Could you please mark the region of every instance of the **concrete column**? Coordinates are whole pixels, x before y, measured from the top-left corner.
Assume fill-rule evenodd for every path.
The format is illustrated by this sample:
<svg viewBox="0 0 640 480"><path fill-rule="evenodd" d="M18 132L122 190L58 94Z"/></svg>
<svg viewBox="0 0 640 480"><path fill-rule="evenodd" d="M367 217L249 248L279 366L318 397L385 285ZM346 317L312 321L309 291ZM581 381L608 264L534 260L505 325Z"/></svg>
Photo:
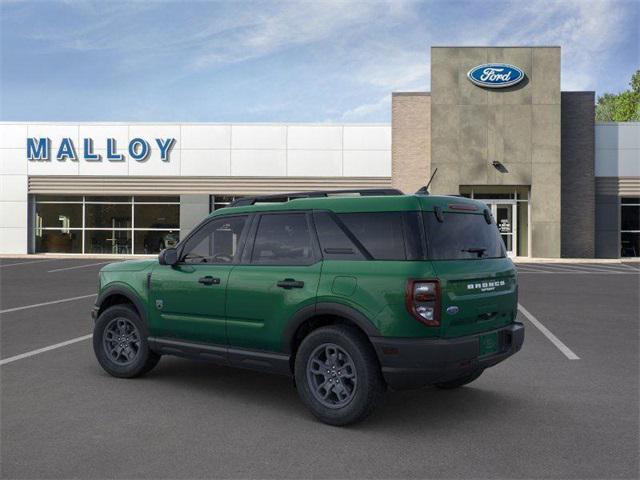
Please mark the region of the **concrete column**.
<svg viewBox="0 0 640 480"><path fill-rule="evenodd" d="M180 238L182 239L209 214L209 195L180 195Z"/></svg>

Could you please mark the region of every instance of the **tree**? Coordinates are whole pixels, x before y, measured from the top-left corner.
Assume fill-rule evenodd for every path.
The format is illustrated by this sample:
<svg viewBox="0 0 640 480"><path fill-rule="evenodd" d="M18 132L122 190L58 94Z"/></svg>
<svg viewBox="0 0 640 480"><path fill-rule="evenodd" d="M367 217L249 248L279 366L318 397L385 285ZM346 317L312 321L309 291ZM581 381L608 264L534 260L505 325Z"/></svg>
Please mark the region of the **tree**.
<svg viewBox="0 0 640 480"><path fill-rule="evenodd" d="M633 74L630 82L631 90L626 90L618 94L606 93L598 98L596 106L596 121L601 122L617 122L640 121L640 69Z"/></svg>

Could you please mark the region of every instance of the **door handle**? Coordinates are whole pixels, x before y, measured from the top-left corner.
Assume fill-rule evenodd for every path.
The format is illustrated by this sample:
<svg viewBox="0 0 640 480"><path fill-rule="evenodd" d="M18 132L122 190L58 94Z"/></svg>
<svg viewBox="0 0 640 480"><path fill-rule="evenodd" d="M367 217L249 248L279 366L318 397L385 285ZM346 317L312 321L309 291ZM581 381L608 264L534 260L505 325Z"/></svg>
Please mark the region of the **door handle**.
<svg viewBox="0 0 640 480"><path fill-rule="evenodd" d="M277 286L281 288L287 289L298 288L303 288L304 286L304 282L302 281L296 281L295 279L287 278L285 279L277 282Z"/></svg>
<svg viewBox="0 0 640 480"><path fill-rule="evenodd" d="M202 277L197 281L200 283L204 285L216 285L220 284L220 280L219 278L215 278L211 276L204 276L206 277Z"/></svg>

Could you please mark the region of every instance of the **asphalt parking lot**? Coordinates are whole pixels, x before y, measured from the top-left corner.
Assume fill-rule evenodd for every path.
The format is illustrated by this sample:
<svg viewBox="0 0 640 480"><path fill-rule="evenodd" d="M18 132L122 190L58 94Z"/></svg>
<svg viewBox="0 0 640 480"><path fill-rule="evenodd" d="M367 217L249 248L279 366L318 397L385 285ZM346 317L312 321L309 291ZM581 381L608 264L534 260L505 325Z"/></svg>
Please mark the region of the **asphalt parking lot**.
<svg viewBox="0 0 640 480"><path fill-rule="evenodd" d="M146 377L133 380L114 379L103 372L93 357L89 311L94 299L97 272L105 262L93 259L0 259L0 438L2 478L518 478L638 478L640 265L544 264L519 264L521 317L528 331L522 352L490 370L470 386L452 391L429 389L388 393L384 406L363 424L347 428L329 427L314 420L299 401L289 379L167 357Z"/></svg>

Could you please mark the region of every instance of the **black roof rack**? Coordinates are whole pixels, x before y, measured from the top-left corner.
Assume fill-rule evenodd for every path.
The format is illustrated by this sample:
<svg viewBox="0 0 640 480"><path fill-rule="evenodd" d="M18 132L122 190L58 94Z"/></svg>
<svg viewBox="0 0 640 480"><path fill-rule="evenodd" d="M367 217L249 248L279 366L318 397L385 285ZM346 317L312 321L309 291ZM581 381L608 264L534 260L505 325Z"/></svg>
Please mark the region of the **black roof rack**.
<svg viewBox="0 0 640 480"><path fill-rule="evenodd" d="M296 192L267 195L242 197L230 203L227 207L236 207L253 205L260 202L286 202L290 200L301 198L310 198L327 197L332 195L349 194L358 194L361 196L375 196L404 195L399 189L365 189L343 190Z"/></svg>

